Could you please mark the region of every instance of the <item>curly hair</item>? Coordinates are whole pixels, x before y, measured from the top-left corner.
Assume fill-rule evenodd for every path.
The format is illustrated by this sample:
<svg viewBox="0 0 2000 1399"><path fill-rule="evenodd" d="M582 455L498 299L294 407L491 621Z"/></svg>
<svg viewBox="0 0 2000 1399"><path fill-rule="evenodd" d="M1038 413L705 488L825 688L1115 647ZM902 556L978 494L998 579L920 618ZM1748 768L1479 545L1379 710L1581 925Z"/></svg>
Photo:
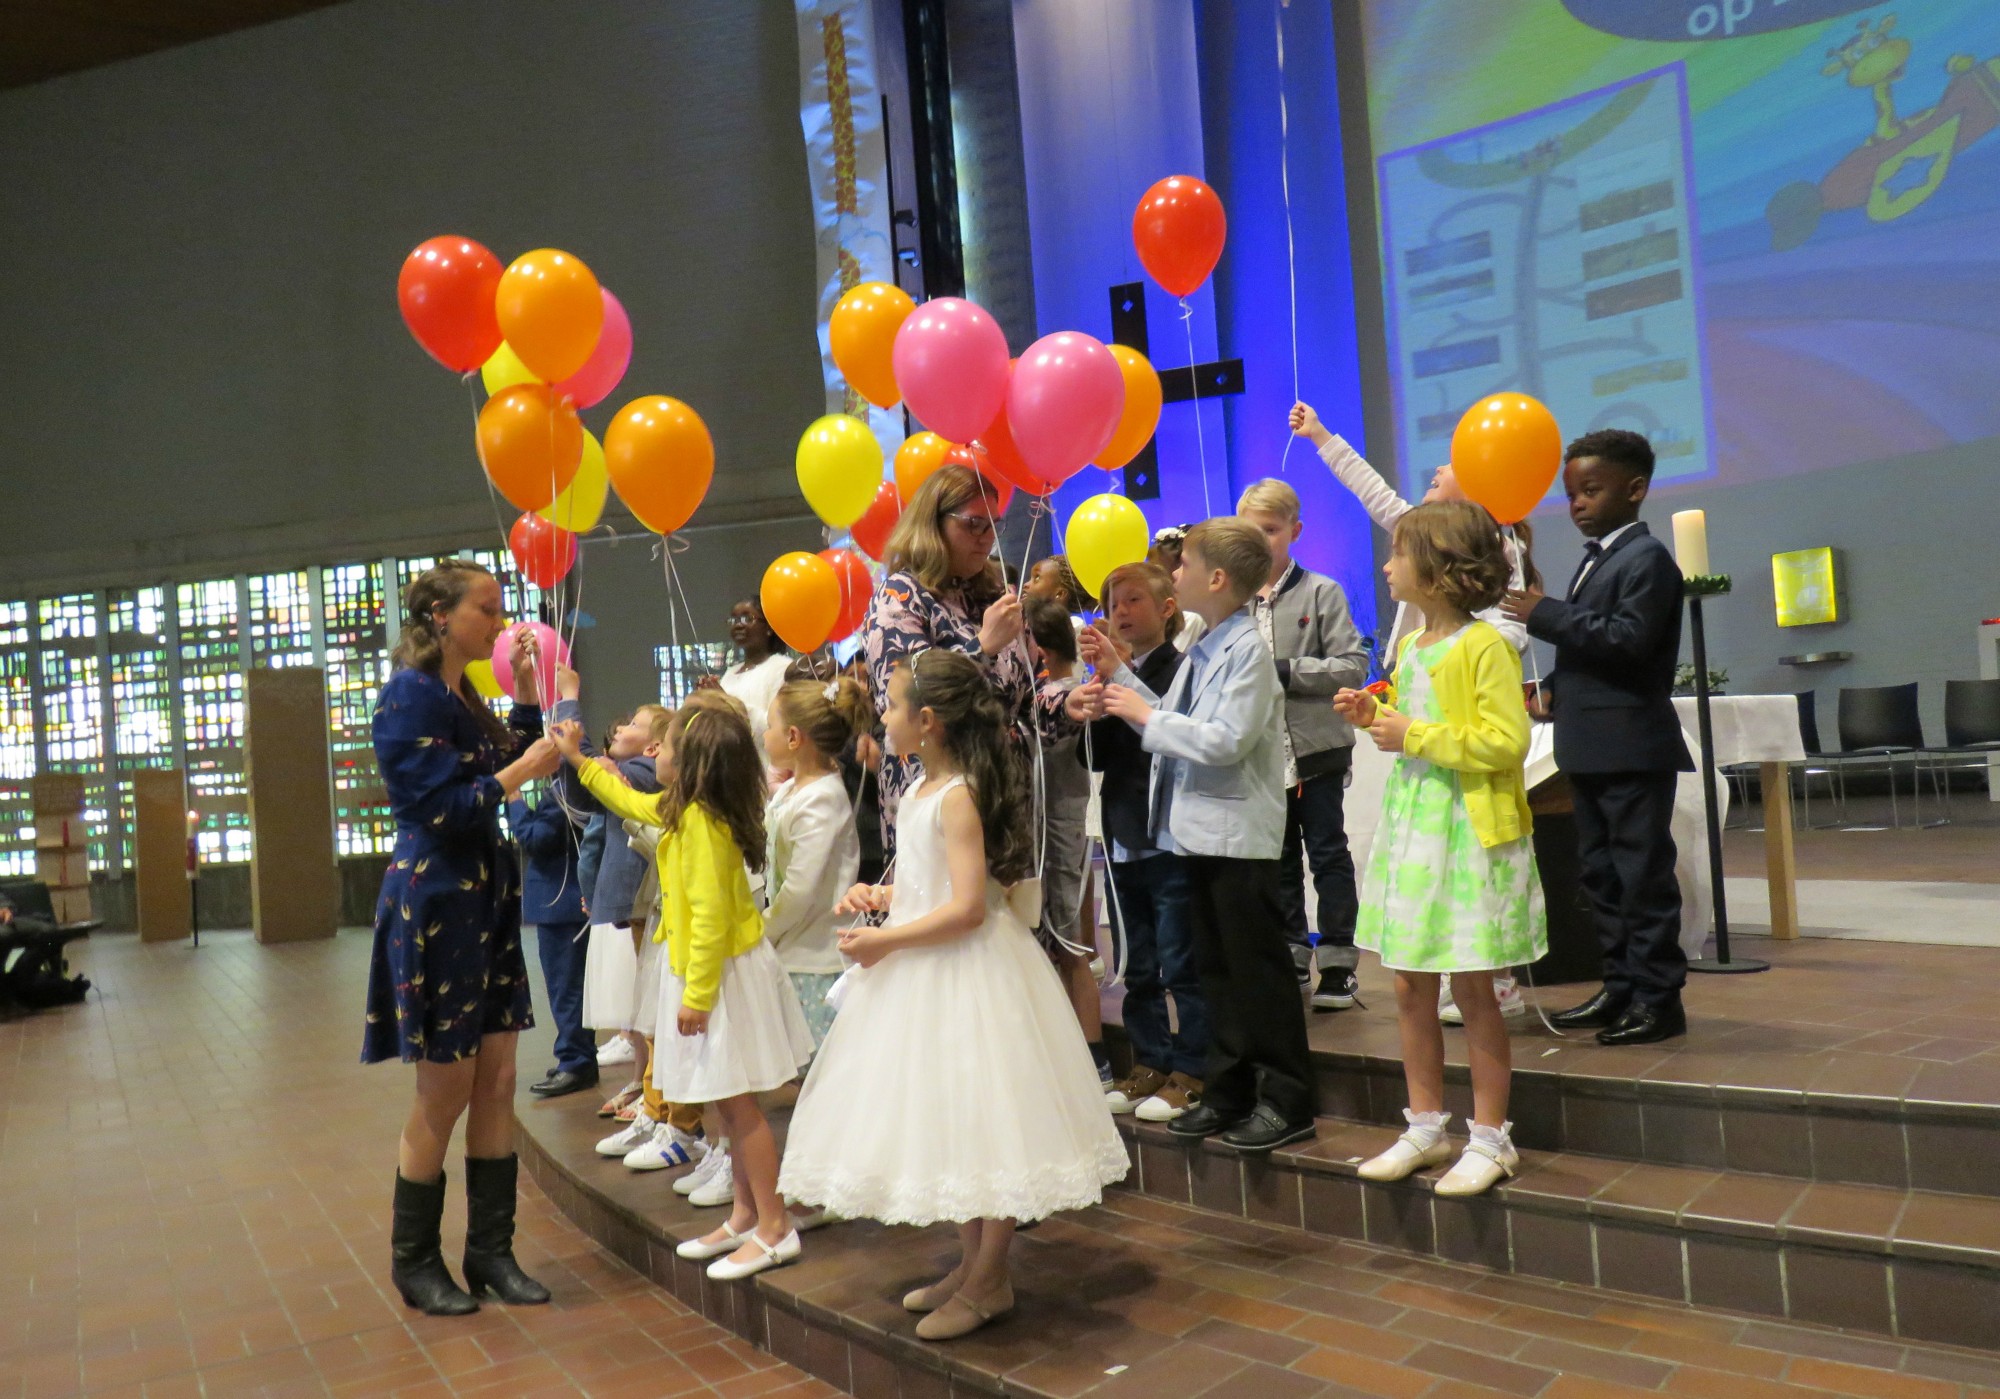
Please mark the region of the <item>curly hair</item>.
<svg viewBox="0 0 2000 1399"><path fill-rule="evenodd" d="M762 751L738 703L717 703L718 692L702 692L708 697L693 697L663 725L655 725L656 736L673 744L674 778L659 795L660 826L670 833L678 828L681 816L690 806L701 805L724 824L751 872L762 871L766 858L765 803L767 792Z"/></svg>
<svg viewBox="0 0 2000 1399"><path fill-rule="evenodd" d="M1026 778L1019 750L1010 732L1007 706L979 667L960 652L935 648L917 652L896 664L908 676L910 704L919 709L929 708L941 724L943 747L964 774L979 817L987 866L992 876L1002 884L1014 884L1034 871L1034 851L1027 822L1020 818L1029 808Z"/></svg>
<svg viewBox="0 0 2000 1399"><path fill-rule="evenodd" d="M1436 593L1456 609L1471 614L1497 605L1509 586L1512 570L1498 526L1485 508L1469 501L1440 500L1415 506L1397 520L1392 535L1393 549L1409 560L1422 587Z"/></svg>

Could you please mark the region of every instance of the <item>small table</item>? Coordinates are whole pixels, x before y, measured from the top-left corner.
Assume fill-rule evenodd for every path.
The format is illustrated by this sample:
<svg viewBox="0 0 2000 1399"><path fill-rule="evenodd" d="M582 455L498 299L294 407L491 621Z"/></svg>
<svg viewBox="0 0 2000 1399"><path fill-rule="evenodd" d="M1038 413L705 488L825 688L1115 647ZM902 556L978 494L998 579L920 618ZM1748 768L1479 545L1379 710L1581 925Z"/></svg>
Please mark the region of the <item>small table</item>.
<svg viewBox="0 0 2000 1399"><path fill-rule="evenodd" d="M1766 864L1771 906L1771 935L1782 940L1799 937L1789 765L1805 759L1796 697L1788 695L1713 696L1709 699L1715 764L1720 768L1750 762L1759 764L1764 810ZM1685 730L1692 732L1697 724L1695 697L1675 698L1674 703Z"/></svg>

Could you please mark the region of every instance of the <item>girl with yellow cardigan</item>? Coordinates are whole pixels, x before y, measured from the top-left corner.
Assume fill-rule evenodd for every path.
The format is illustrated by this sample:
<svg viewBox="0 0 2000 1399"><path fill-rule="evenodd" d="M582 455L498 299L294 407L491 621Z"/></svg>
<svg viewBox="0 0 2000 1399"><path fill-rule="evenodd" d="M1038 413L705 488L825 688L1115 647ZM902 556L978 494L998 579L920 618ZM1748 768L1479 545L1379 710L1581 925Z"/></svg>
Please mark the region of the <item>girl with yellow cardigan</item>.
<svg viewBox="0 0 2000 1399"><path fill-rule="evenodd" d="M1491 984L1496 973L1537 960L1546 950L1546 925L1522 769L1530 738L1519 654L1497 629L1471 614L1495 605L1508 585L1511 568L1500 533L1489 513L1467 501L1443 501L1416 506L1396 522L1386 574L1392 598L1421 610L1426 626L1403 640L1390 695L1341 690L1334 704L1356 728L1366 728L1379 748L1398 755L1363 878L1356 940L1395 972L1410 1130L1358 1170L1366 1180L1397 1180L1451 1158L1443 1100L1443 1035L1436 1013L1440 976L1448 973L1467 1031L1474 1103L1470 1145L1434 1188L1442 1196L1477 1195L1519 1167L1506 1119L1511 1065L1507 1032Z"/></svg>
<svg viewBox="0 0 2000 1399"><path fill-rule="evenodd" d="M655 760L661 793L640 794L582 754L580 725L557 724L550 735L588 790L614 818L657 824L665 831L655 851L662 905L655 939L665 943L668 965L660 980L660 1023L651 1066L655 1082L667 1101L712 1105L728 1134L736 1194L731 1217L709 1235L679 1245L680 1256L711 1262L708 1276L728 1281L793 1261L801 1254L798 1235L777 1190L779 1151L755 1096L792 1080L814 1051L812 1038L783 965L764 937L763 919L749 887L747 869L763 867L765 776L762 749L735 704L720 695L693 699L673 717Z"/></svg>

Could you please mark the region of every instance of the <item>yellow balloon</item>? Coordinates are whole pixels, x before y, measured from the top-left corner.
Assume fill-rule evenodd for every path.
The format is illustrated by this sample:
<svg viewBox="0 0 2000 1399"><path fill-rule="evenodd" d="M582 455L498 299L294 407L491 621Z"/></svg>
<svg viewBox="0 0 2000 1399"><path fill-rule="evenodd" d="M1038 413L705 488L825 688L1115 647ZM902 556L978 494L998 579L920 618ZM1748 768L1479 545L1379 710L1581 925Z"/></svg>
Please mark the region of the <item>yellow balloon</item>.
<svg viewBox="0 0 2000 1399"><path fill-rule="evenodd" d="M507 388L522 384L538 384L542 382L522 362L510 345L503 341L481 368L481 378L489 397L500 393Z"/></svg>
<svg viewBox="0 0 2000 1399"><path fill-rule="evenodd" d="M498 683L490 660L474 660L467 663L465 673L479 694L489 699L502 698L504 693Z"/></svg>
<svg viewBox="0 0 2000 1399"><path fill-rule="evenodd" d="M599 522L606 502L609 484L604 450L597 438L586 429L583 434L583 452L576 475L555 501L534 513L564 529L579 534L594 528Z"/></svg>
<svg viewBox="0 0 2000 1399"><path fill-rule="evenodd" d="M847 414L830 414L815 421L801 438L796 457L796 470L801 489L809 505L827 526L846 529L868 511L883 480L883 453L878 441L865 423Z"/></svg>
<svg viewBox="0 0 2000 1399"><path fill-rule="evenodd" d="M1151 536L1144 516L1137 506L1123 496L1106 493L1091 497L1078 506L1067 527L1065 538L1068 560L1081 586L1101 599L1105 578L1117 567L1141 561L1146 557Z"/></svg>

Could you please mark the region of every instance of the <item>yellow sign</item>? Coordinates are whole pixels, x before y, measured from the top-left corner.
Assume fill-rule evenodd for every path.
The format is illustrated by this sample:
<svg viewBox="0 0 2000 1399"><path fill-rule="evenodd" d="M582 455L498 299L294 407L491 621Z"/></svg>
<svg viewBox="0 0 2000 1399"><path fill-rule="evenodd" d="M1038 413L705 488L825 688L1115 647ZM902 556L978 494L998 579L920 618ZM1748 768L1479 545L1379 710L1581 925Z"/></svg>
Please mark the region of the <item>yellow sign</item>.
<svg viewBox="0 0 2000 1399"><path fill-rule="evenodd" d="M1830 546L1773 554L1772 559L1777 625L1785 627L1830 623L1837 620L1834 554Z"/></svg>

